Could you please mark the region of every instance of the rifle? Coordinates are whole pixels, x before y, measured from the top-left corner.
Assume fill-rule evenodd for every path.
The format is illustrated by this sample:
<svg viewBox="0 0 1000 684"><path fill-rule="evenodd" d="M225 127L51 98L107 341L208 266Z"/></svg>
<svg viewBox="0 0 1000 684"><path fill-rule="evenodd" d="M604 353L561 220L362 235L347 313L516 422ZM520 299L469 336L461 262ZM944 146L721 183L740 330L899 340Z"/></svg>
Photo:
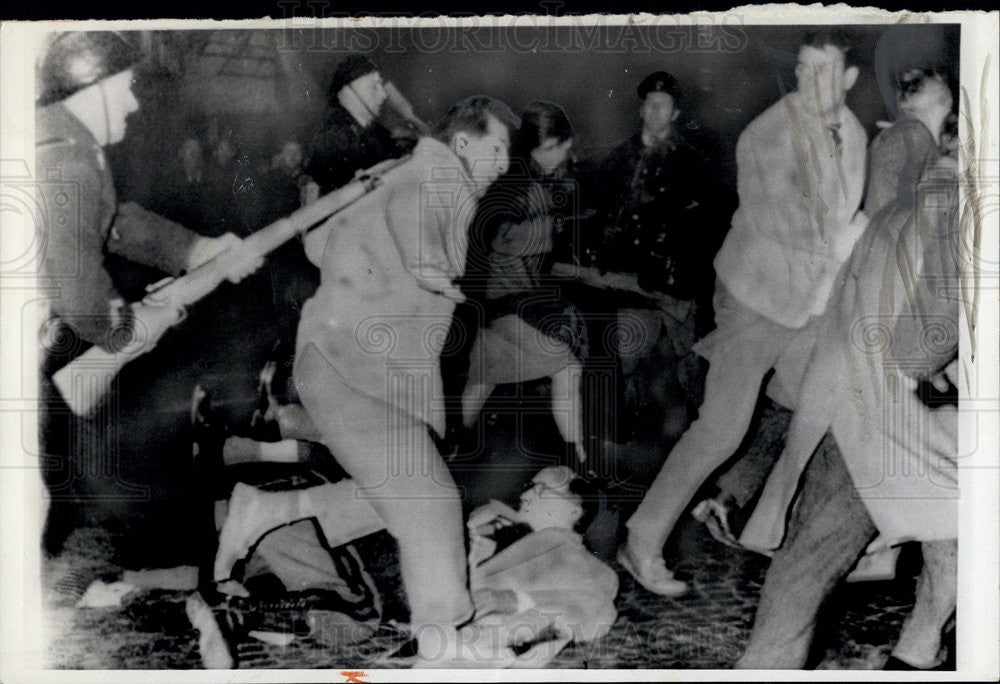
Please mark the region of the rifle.
<svg viewBox="0 0 1000 684"><path fill-rule="evenodd" d="M384 86L390 106L396 111L415 132L421 136L427 136L431 135L431 129L425 122L416 115L412 105L393 83L387 81Z"/></svg>
<svg viewBox="0 0 1000 684"><path fill-rule="evenodd" d="M243 240L248 263L265 256L298 235L306 233L323 221L343 210L378 187L386 174L407 161L409 157L385 161L357 173L352 181L287 216L260 229ZM62 397L74 414L81 416L89 414L107 393L119 371L129 362L142 355L147 350L114 352L95 345L53 374L52 380ZM183 311L215 290L229 275L219 264L223 253L181 276L165 279L149 287L142 304L168 306ZM184 319L183 313L177 321Z"/></svg>

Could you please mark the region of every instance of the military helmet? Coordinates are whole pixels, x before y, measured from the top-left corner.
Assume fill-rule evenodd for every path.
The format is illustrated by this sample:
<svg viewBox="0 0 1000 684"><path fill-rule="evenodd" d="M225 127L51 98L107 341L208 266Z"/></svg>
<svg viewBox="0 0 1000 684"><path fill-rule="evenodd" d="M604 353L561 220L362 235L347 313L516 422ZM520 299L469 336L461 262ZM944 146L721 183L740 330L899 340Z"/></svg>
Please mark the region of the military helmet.
<svg viewBox="0 0 1000 684"><path fill-rule="evenodd" d="M109 31L67 32L58 36L49 49L41 66L38 104L44 106L64 99L77 92L106 78L131 68L143 58L142 51L123 37L122 33Z"/></svg>

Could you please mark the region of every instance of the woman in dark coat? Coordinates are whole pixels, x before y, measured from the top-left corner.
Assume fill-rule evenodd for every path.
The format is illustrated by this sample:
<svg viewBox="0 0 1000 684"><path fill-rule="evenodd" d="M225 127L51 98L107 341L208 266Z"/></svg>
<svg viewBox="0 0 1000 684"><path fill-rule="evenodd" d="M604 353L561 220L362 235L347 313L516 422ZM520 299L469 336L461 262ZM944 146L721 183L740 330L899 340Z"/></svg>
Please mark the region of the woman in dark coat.
<svg viewBox="0 0 1000 684"><path fill-rule="evenodd" d="M586 326L576 306L560 297L554 283L546 285L549 255L559 234L569 234L577 198L571 154L573 129L563 109L552 103L534 102L523 112L522 125L513 144L510 171L490 188L477 209L470 233L471 242L463 289L479 305L483 318L471 351L468 380L462 399L463 425L470 429L493 389L499 384L551 377L553 417L564 441L573 447L580 462L584 461L580 397L582 362L587 352Z"/></svg>

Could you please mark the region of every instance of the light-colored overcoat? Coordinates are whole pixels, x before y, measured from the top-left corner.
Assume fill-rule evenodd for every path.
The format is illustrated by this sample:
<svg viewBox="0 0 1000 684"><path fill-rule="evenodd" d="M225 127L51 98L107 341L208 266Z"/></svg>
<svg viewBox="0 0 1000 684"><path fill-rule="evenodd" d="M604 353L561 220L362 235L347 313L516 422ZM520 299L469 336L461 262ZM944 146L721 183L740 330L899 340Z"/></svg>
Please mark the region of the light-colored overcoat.
<svg viewBox="0 0 1000 684"><path fill-rule="evenodd" d="M785 449L769 479L754 514L740 540L752 548L776 548L784 537L786 516L803 470L826 431L832 432L855 485L885 543L955 538L957 531L957 412L953 406L930 407L917 396L915 378L929 376L958 351L958 269L955 254L957 223L957 178L952 167L933 166L938 156L932 135L913 119L903 119L874 141L869 196L876 198L876 213L838 278L832 299L819 326L818 342L809 363Z"/></svg>
<svg viewBox="0 0 1000 684"><path fill-rule="evenodd" d="M411 159L387 173L380 186L306 236L306 255L321 268L321 284L313 298L304 305L297 336L297 355L312 344L349 386L401 410L444 434L444 404L439 360L457 298L461 297L452 281L464 272L468 227L474 213L478 195L461 162L446 145L432 138L420 139Z"/></svg>

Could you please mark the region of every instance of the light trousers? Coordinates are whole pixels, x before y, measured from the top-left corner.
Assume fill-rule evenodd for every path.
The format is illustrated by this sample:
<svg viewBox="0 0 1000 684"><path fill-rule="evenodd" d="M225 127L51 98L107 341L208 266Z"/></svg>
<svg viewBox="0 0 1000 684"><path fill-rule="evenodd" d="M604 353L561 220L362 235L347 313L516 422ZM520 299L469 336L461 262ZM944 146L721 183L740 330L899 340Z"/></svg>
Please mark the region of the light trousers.
<svg viewBox="0 0 1000 684"><path fill-rule="evenodd" d="M702 484L738 450L751 424L763 379L798 332L770 320L741 304L720 285L715 298L717 329L706 339L712 343L709 366L705 386L705 398L699 410L699 415L674 447L641 503L627 524L629 531L629 545L634 554L641 557L656 557L662 554L663 547L680 517Z"/></svg>
<svg viewBox="0 0 1000 684"><path fill-rule="evenodd" d="M369 502L399 545L401 574L410 609L412 626L461 624L473 614L473 605L467 586L467 566L461 503L458 490L425 425L406 411L365 394L346 384L341 376L314 346L300 352L295 365L295 382L303 405L322 435L324 443L358 487L359 495Z"/></svg>

